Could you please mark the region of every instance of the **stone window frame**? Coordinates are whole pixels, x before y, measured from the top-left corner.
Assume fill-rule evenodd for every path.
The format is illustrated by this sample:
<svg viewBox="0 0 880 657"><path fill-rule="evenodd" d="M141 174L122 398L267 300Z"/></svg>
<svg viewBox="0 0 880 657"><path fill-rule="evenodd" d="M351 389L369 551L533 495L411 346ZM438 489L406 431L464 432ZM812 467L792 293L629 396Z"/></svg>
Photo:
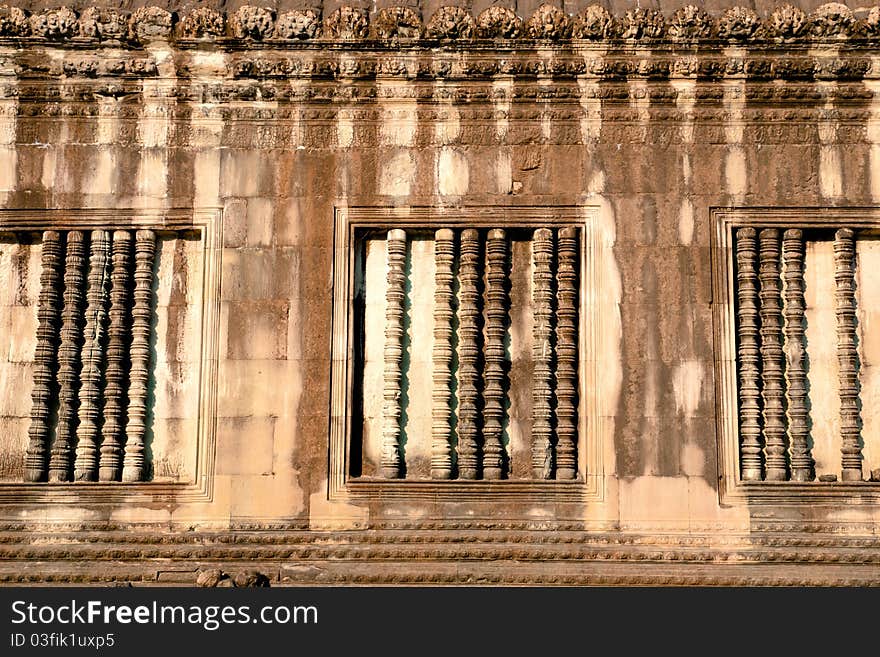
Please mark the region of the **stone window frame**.
<svg viewBox="0 0 880 657"><path fill-rule="evenodd" d="M196 458L193 482L0 482L0 504L30 503L39 504L142 504L166 500L177 502L204 502L213 499L215 447L217 428L217 412L220 316L220 291L222 240L222 207L191 209L114 208L40 209L28 210L0 209L0 234L30 232L108 229L152 229L158 231L188 230L199 234L203 256L203 274L201 296L200 367L198 389L198 419L196 437Z"/></svg>
<svg viewBox="0 0 880 657"><path fill-rule="evenodd" d="M333 318L331 334L331 370L328 499L342 501L423 501L443 503L514 502L579 503L604 500L604 470L599 428L598 314L596 286L600 280L598 251L602 246L597 228L599 208L595 206L523 206L468 205L453 207L406 206L398 207L334 207ZM356 231L360 229L405 229L531 227L545 227L549 225L577 225L581 233L583 249L580 255L579 299L578 454L579 476L573 480L428 480L387 479L363 481L350 477L349 452L352 398L354 393L354 332L350 328L355 302L354 293Z"/></svg>
<svg viewBox="0 0 880 657"><path fill-rule="evenodd" d="M736 289L734 231L742 227L788 229L793 228L834 230L843 227L880 230L880 207L816 207L765 207L743 208L719 207L710 209L712 231L710 236L711 274L715 354L716 428L719 477L719 500L722 505L778 505L804 507L816 505L880 505L880 483L871 481L745 481L741 474L739 411L735 301Z"/></svg>

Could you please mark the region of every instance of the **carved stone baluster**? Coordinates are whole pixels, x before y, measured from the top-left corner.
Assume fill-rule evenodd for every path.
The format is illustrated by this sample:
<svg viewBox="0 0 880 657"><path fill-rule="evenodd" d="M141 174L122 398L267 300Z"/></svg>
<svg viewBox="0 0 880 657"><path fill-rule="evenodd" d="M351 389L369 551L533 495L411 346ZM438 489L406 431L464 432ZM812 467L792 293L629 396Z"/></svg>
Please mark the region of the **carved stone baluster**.
<svg viewBox="0 0 880 657"><path fill-rule="evenodd" d="M112 251L112 268L107 351L106 384L104 395L104 419L100 452L99 481L118 481L121 477L122 466L125 393L128 338L128 308L130 293L130 275L132 235L129 231L120 230L113 232Z"/></svg>
<svg viewBox="0 0 880 657"><path fill-rule="evenodd" d="M99 422L102 410L101 377L104 358L104 346L106 327L109 274L110 234L103 230L94 230L91 235L91 251L86 302L81 380L78 435L74 475L75 481L93 481L97 479Z"/></svg>
<svg viewBox="0 0 880 657"><path fill-rule="evenodd" d="M138 230L135 237L135 263L130 356L131 364L128 395L129 401L123 464L122 481L127 482L143 481L145 474L144 442L146 426L148 384L150 367L150 328L153 298L152 290L154 265L156 248L156 236L153 230Z"/></svg>
<svg viewBox="0 0 880 657"><path fill-rule="evenodd" d="M49 451L51 402L54 394L60 319L62 245L60 232L44 231L42 239L42 250L41 289L38 304L38 323L34 365L34 383L32 393L31 423L29 430L29 441L25 462L25 481L46 481Z"/></svg>
<svg viewBox="0 0 880 657"><path fill-rule="evenodd" d="M862 481L862 458L860 428L861 424L859 403L858 359L856 345L855 254L854 232L850 229L842 228L835 233L834 247L836 292L837 344L840 408L842 481Z"/></svg>
<svg viewBox="0 0 880 657"><path fill-rule="evenodd" d="M804 287L804 246L803 231L796 229L785 230L782 247L785 285L785 297L784 324L788 406L787 410L789 443L791 467L791 479L797 481L809 481L813 479L813 463L808 440L809 435L807 403L807 385L805 365L805 341L804 318L805 310Z"/></svg>
<svg viewBox="0 0 880 657"><path fill-rule="evenodd" d="M503 424L505 416L504 400L505 396L504 383L506 378L504 341L508 317L506 288L508 251L505 230L493 229L488 232L486 244L486 343L485 347L483 453L482 470L484 479L499 479L503 476L505 455L502 440Z"/></svg>
<svg viewBox="0 0 880 657"><path fill-rule="evenodd" d="M472 229L466 229L461 232L460 243L459 287L459 333L458 358L459 362L458 381L458 418L457 425L458 447L458 476L462 479L477 479L479 475L480 391L481 372L480 361L482 328L481 321L480 264L481 254L479 231Z"/></svg>
<svg viewBox="0 0 880 657"><path fill-rule="evenodd" d="M553 316L553 258L555 246L554 234L551 229L541 228L534 231L532 243L533 265L533 331L532 350L534 369L532 384L532 433L531 456L533 478L552 479L554 465L552 440L553 434L552 420L553 368L552 322Z"/></svg>
<svg viewBox="0 0 880 657"><path fill-rule="evenodd" d="M737 269L737 300L739 377L740 387L740 451L742 479L748 481L760 481L763 477L763 450L761 442L761 397L760 380L761 368L758 284L758 249L755 229L746 227L738 229L736 237Z"/></svg>
<svg viewBox="0 0 880 657"><path fill-rule="evenodd" d="M381 468L382 476L386 478L398 478L401 474L401 397L404 321L406 238L405 231L398 229L388 231L387 238L387 272L383 391L383 418Z"/></svg>
<svg viewBox="0 0 880 657"><path fill-rule="evenodd" d="M574 479L577 473L578 371L578 301L579 233L576 227L565 227L558 230L557 303L556 348L557 352L557 386L556 390L557 404L556 412L557 424L556 479Z"/></svg>
<svg viewBox="0 0 880 657"><path fill-rule="evenodd" d="M69 481L72 475L74 437L76 433L82 338L82 307L84 296L84 272L86 257L85 237L82 231L68 231L66 242L66 247L61 335L58 359L59 408L56 437L51 449L49 468L49 480L54 482Z"/></svg>
<svg viewBox="0 0 880 657"><path fill-rule="evenodd" d="M436 479L450 479L452 475L452 447L450 439L451 423L451 391L452 375L451 371L453 351L452 337L453 329L453 286L454 232L449 229L440 229L435 232L435 290L433 362L432 429L431 476Z"/></svg>
<svg viewBox="0 0 880 657"><path fill-rule="evenodd" d="M782 347L782 321L780 283L780 233L778 229L761 229L760 236L760 285L763 392L763 406L766 480L784 480L788 477L785 440L786 434L784 400L784 355Z"/></svg>

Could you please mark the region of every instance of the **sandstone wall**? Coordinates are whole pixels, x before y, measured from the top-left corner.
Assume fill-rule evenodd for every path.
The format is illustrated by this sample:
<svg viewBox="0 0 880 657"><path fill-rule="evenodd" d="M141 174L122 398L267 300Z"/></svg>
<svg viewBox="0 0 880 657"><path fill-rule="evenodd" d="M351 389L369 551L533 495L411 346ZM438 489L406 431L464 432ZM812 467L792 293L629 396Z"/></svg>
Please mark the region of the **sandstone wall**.
<svg viewBox="0 0 880 657"><path fill-rule="evenodd" d="M868 546L880 527L879 484L866 481L880 464L875 271L880 261L875 232L880 198L880 56L870 40L845 49L835 42L685 44L669 42L503 41L489 48L365 43L318 48L309 41L287 43L170 41L161 36L135 45L5 39L0 49L0 229L0 282L0 515L15 555L0 568L5 579L17 579L15 561L43 556L49 570L24 577L190 581L200 565L259 559L277 581L394 581L396 568L417 581L456 581L474 574L505 582L503 559L539 561L515 576L522 580L633 581L646 559L679 582L744 581L729 562L760 563L784 559L785 545L771 540L781 532L829 537L831 549ZM551 489L481 499L477 488L458 501L442 495L331 495L332 418L342 413L333 391L334 292L343 278L333 267L341 237L335 229L340 210L424 208L479 213L484 207L573 211L594 237L584 256L595 275L582 297L584 343L580 397L581 449L591 450L583 498L557 498ZM731 450L730 363L733 255L719 210L748 218L776 212L794 224L837 226L859 220L857 291L864 477L862 484L743 491L723 452ZM157 260L153 440L154 480L134 485L20 483L31 404L42 228L69 228L94 209L110 227L174 213L176 226L199 225L196 234L162 239ZM808 237L806 255L807 340L816 474L836 472L840 442L832 243ZM870 553L847 570L827 569L820 545L808 544L778 581L870 581ZM120 531L186 547L120 552L106 572L87 559L128 541ZM68 543L94 542L94 551L47 555L17 531L58 531ZM415 395L422 410L429 408L429 353L416 353ZM365 352L366 378L381 387L381 345L371 341ZM435 551L392 546L458 540L464 532L478 547ZM430 431L430 416L409 417L410 431ZM414 295L418 315L429 320L431 298ZM381 413L381 398L367 398L364 415ZM366 331L381 336L381 315L371 314ZM370 465L379 458L375 441L363 446ZM455 560L471 555L478 560L458 573ZM700 561L689 573L668 561ZM371 574L361 557L384 559ZM383 278L381 264L367 267L367 276ZM567 561L556 575L547 559ZM432 245L413 246L431 259ZM160 556L172 565L149 565Z"/></svg>

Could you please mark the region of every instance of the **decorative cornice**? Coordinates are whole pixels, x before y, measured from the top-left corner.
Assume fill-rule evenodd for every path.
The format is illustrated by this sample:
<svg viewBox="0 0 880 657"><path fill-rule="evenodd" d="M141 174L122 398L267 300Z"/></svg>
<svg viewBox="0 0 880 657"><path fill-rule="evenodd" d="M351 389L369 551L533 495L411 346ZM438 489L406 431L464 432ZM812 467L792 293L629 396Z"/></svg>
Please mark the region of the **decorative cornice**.
<svg viewBox="0 0 880 657"><path fill-rule="evenodd" d="M13 6L0 5L0 37L67 43L109 42L136 46L153 41L246 42L266 42L277 46L304 41L362 41L394 45L404 42L448 42L459 46L477 42L518 40L548 42L574 41L658 44L664 42L686 46L729 44L877 42L880 38L880 7L854 11L841 3L827 3L808 13L788 3L761 17L748 7L732 6L716 17L696 5L687 5L666 16L654 9L634 8L619 16L612 16L599 4L592 4L574 16L551 4L541 4L531 16L519 16L510 8L493 5L474 17L461 7L443 6L430 16L421 16L416 8L392 5L372 14L362 7L342 6L324 17L319 9L299 9L278 14L272 9L247 5L227 14L203 6L178 15L155 6L137 8L133 13L91 6L78 13L67 7L48 9L32 14Z"/></svg>
<svg viewBox="0 0 880 657"><path fill-rule="evenodd" d="M395 530L335 531L273 531L269 528L255 528L253 532L156 532L132 531L51 533L45 542L34 542L32 531L0 531L0 582L91 582L110 581L173 582L212 586L264 586L270 583L473 583L478 582L580 584L591 583L693 585L878 585L876 537L839 535L839 527L818 535L803 533L804 527L791 527L792 533L763 535L754 531L729 535L570 531L548 527L542 531L514 529L499 525L491 529L453 529L450 522L438 532L414 526ZM39 562L40 568L22 566Z"/></svg>

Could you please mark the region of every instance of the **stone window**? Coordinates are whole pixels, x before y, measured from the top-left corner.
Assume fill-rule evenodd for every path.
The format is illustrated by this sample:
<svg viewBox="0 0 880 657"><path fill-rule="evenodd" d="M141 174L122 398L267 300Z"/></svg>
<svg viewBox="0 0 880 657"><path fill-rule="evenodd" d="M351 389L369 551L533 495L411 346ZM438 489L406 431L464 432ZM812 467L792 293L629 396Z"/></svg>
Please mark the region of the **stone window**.
<svg viewBox="0 0 880 657"><path fill-rule="evenodd" d="M203 291L211 278L210 252L205 247L213 221L198 225L190 218L107 217L97 216L29 217L11 211L0 218L0 316L0 344L9 345L0 356L0 493L22 493L12 482L39 483L53 488L73 483L196 485L199 470L206 467L199 427L205 369L201 357L206 325L215 314Z"/></svg>
<svg viewBox="0 0 880 657"><path fill-rule="evenodd" d="M337 220L338 245L335 276L336 306L334 329L334 423L331 448L331 468L340 468L337 492L348 494L415 494L420 491L484 494L505 487L528 494L530 485L582 495L590 464L586 427L588 413L581 387L586 366L584 288L589 269L585 254L590 232L580 212L492 208L455 211L411 209L383 211L344 209Z"/></svg>
<svg viewBox="0 0 880 657"><path fill-rule="evenodd" d="M722 451L726 492L755 499L778 499L781 491L798 492L801 498L828 494L858 495L860 500L875 500L880 480L880 426L877 411L880 393L880 286L874 273L880 268L880 244L876 216L849 210L825 210L820 213L787 211L718 212L719 252L725 255L716 265L716 297L721 350Z"/></svg>

